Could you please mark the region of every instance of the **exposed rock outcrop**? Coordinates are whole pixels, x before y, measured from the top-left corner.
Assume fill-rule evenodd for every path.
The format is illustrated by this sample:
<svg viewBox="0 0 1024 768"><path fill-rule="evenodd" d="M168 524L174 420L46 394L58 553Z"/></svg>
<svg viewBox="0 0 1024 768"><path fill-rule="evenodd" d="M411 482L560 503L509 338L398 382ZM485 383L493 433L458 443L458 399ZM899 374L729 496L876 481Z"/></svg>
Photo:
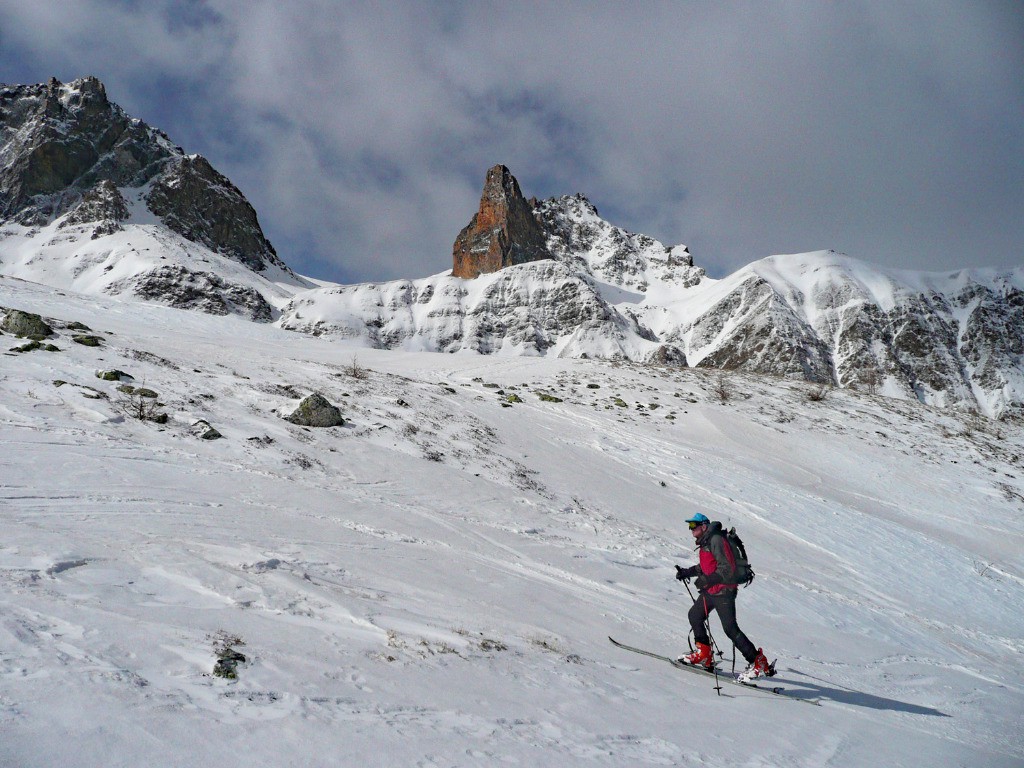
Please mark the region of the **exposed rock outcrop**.
<svg viewBox="0 0 1024 768"><path fill-rule="evenodd" d="M273 309L260 293L252 288L232 283L211 272L190 270L180 266L163 266L110 285L111 293L129 293L140 298L166 304L181 309L190 309L216 315L238 314L258 322L269 322L272 318Z"/></svg>
<svg viewBox="0 0 1024 768"><path fill-rule="evenodd" d="M92 239L122 231L122 223L129 218L128 204L112 180L104 179L83 194L81 200L64 219L61 223L61 227L95 224L91 235Z"/></svg>
<svg viewBox="0 0 1024 768"><path fill-rule="evenodd" d="M205 158L196 155L172 159L155 181L146 199L147 207L171 229L191 241L200 243L259 272L271 264L282 266L273 247L263 235L255 211L241 192L224 176L215 170Z"/></svg>
<svg viewBox="0 0 1024 768"><path fill-rule="evenodd" d="M478 211L458 236L453 247L453 276L461 278L475 278L482 274L494 272L508 266L526 263L552 257L546 247L546 237L533 213L533 205L523 197L516 179L504 165L496 165L488 171Z"/></svg>

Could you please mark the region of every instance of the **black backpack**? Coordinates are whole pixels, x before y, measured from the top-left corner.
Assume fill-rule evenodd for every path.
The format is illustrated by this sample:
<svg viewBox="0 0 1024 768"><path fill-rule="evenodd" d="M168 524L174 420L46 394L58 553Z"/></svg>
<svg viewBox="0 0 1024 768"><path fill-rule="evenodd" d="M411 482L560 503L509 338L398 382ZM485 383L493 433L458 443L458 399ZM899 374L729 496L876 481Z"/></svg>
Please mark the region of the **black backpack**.
<svg viewBox="0 0 1024 768"><path fill-rule="evenodd" d="M737 584L746 587L752 582L755 576L754 570L751 566L746 553L744 545L737 533L734 526L727 531L723 531L723 535L730 546L732 550L735 564L735 580Z"/></svg>

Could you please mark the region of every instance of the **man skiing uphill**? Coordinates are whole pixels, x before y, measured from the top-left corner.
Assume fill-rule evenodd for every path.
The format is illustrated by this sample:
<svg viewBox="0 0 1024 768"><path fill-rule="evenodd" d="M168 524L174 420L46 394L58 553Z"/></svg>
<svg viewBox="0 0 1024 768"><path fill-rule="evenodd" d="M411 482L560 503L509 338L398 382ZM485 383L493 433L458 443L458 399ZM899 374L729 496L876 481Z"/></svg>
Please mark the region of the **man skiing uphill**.
<svg viewBox="0 0 1024 768"><path fill-rule="evenodd" d="M736 557L719 521L712 522L701 512L686 521L699 551L699 564L688 568L676 567L678 580L685 581L691 578L700 592L688 614L697 650L680 658L680 662L712 669L714 662L707 623L711 611L717 610L724 631L749 664L738 680L748 682L763 676L771 676L773 671L761 649L756 647L739 628L736 618L736 600L738 585L736 577Z"/></svg>

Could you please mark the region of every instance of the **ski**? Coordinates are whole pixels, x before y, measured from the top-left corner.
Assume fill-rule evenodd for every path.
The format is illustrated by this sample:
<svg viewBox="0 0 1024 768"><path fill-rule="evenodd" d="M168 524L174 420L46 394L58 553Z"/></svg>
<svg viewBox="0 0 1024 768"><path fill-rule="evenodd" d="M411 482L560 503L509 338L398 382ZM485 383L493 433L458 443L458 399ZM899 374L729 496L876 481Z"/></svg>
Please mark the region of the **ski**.
<svg viewBox="0 0 1024 768"><path fill-rule="evenodd" d="M806 703L820 706L819 700L801 698L780 687L768 686L740 681L732 674L719 670L718 675L721 680L735 685L788 699L793 701ZM633 652L670 663L675 668L692 672L704 676L714 677L716 671L680 662L676 659L639 648L621 643L609 636L610 642L617 647Z"/></svg>

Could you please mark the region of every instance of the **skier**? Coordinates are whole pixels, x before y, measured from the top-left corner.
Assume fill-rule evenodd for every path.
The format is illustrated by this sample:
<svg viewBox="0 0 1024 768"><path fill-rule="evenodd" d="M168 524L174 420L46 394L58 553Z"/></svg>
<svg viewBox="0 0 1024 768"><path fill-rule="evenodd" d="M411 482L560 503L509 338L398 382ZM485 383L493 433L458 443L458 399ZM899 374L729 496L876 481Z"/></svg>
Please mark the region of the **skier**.
<svg viewBox="0 0 1024 768"><path fill-rule="evenodd" d="M679 662L713 669L714 662L707 622L711 611L717 609L724 631L748 663L748 668L737 677L741 682L750 682L762 676L771 676L774 671L760 648L756 648L739 627L736 620L736 599L738 586L735 582L734 557L731 548L722 531L722 524L717 521L712 522L701 512L686 521L699 550L699 564L688 568L676 567L678 580L685 581L695 577L694 583L700 592L687 617L693 630L696 650L679 658Z"/></svg>

